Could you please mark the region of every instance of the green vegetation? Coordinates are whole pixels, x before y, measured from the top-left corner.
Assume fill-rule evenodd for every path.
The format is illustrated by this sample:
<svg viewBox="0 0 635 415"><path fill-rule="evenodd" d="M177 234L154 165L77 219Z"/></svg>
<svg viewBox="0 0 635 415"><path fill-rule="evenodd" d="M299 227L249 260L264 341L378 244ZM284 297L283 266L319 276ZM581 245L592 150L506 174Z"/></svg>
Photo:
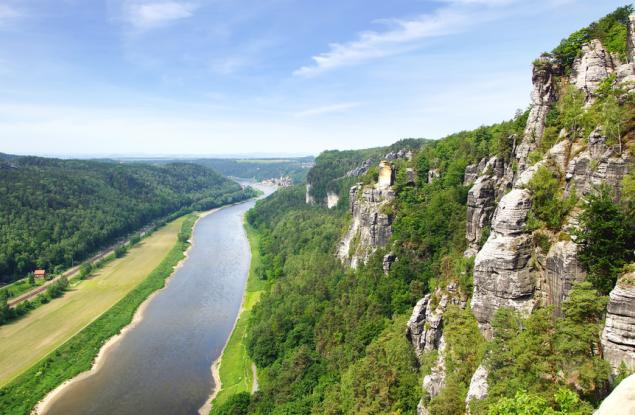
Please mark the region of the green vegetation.
<svg viewBox="0 0 635 415"><path fill-rule="evenodd" d="M42 278L35 279L31 273L29 277L21 279L0 288L0 298L8 299L17 297L29 291L38 286L41 286L46 280Z"/></svg>
<svg viewBox="0 0 635 415"><path fill-rule="evenodd" d="M467 190L463 185L464 167L496 152L503 158L510 156L513 135L523 132L526 114L520 114L512 121L457 134L440 141L426 142L412 161L399 160L394 163L403 172L406 167L415 167L419 178L414 186L402 173L397 174L397 199L391 210L396 216L393 231L399 261L395 262L388 277L384 275L381 264L384 250L372 255L367 264L352 272L343 267L332 255L346 223L343 211L306 206L303 187L284 189L257 204L246 218L260 236L261 263L257 274L271 283L252 312L247 333L247 351L259 369L260 391L253 395L247 407L244 394L235 404L228 399L222 407L223 413L256 413L260 414L311 413L353 414L413 413L420 396L420 373L410 346L403 333L404 322L414 303L432 287L442 287L456 280L464 293L470 293L472 260L464 258L465 207ZM469 311L451 309L446 328L455 344L451 347L449 360L456 373L449 378L449 386L433 404L443 406L447 401L462 408L470 377L484 351L484 342ZM328 172L342 154L331 152L318 158L315 171ZM442 177L427 184L427 170L437 169ZM349 159L367 160L370 150L346 155ZM372 169L359 180L373 181Z"/></svg>
<svg viewBox="0 0 635 415"><path fill-rule="evenodd" d="M276 178L283 176L288 176L292 179L294 184L299 184L305 181L311 165L313 164L314 157L306 157L283 159L199 159L188 161L190 162L211 168L226 176L254 179L260 181L265 179Z"/></svg>
<svg viewBox="0 0 635 415"><path fill-rule="evenodd" d="M361 150L340 151L336 150L326 151L320 154L315 160L315 165L309 172L307 178L307 182L311 184L310 195L314 197L316 201L321 201L325 199L328 191L333 192L340 196L340 206L347 206L348 191L353 184L360 180L356 177L347 178L343 177L347 172L357 167L367 160L370 160L372 170L385 155L390 152L402 149L409 149L416 150L428 140L420 139L405 139L397 142L390 146Z"/></svg>
<svg viewBox="0 0 635 415"><path fill-rule="evenodd" d="M579 30L570 35L567 39L563 39L559 45L551 53L565 69L566 72L569 73L575 59L579 54L583 45L593 39L599 39L608 51L619 55L623 62L626 60L627 47L627 29L629 22L629 16L633 11L633 7L629 5L617 9L612 13L593 23L587 27Z"/></svg>
<svg viewBox="0 0 635 415"><path fill-rule="evenodd" d="M614 196L609 188L601 187L596 193L591 195L586 203L584 211L580 216L581 230L577 232L576 242L580 245L579 259L588 271L588 279L602 294L608 294L614 286L618 276L624 266L635 260L635 212L628 207L633 205L632 195L629 188L625 188L623 207L614 202ZM626 184L630 180L630 176L626 176Z"/></svg>
<svg viewBox="0 0 635 415"><path fill-rule="evenodd" d="M565 219L579 201L573 191L564 197L564 174L548 157L527 186L534 196L527 229L533 231L534 248L546 254L555 240L575 240L588 255L589 276L600 271L613 274L575 285L561 309L539 308L527 317L502 307L493 320L494 339L486 343L471 312L450 304L443 316L446 375L444 387L436 397L420 396L421 376L429 373L438 356L437 350L423 355L419 366L403 336L404 321L416 300L431 292L430 306L435 308L450 283L458 287L458 295L468 299L472 292L473 259L464 257L467 188L463 184L465 167L495 156L515 172L518 166L511 153L524 133L528 112L519 111L513 120L454 134L437 141L407 141L400 146L415 149L412 161L396 160L396 200L382 211L394 214L391 245L371 255L367 263L354 270L342 267L332 254L350 218L343 209L329 210L305 205L303 187L286 189L257 204L246 218L260 237L261 262L257 274L269 282L259 303L254 307L246 333L247 352L259 368L260 391L250 397L246 392L225 401L222 414L357 414L414 413L418 398L422 398L433 415L464 414L467 389L473 372L481 362L489 369L490 394L485 400L472 403L472 414L588 414L609 391L609 365L600 357L600 333L607 300L604 295L625 263L633 260L635 174L626 177L620 206L609 197L599 206L592 196L581 218L582 232L573 238L562 230ZM598 36L611 52L624 54L626 42L624 27L631 6L621 9L565 40L552 54L561 71L555 73L559 99L548 114L545 135L529 159L537 163L559 139L584 140L598 126L607 138L606 144L622 152L635 127L635 105L610 77L600 86L594 103L585 111L586 96L567 84L567 74L583 43ZM377 179L376 162L387 152L386 148L355 151L329 151L320 155L308 176L312 197L321 202L328 191L338 193L343 202L353 181L371 184ZM341 177L366 160L372 160L367 173L355 179ZM382 268L382 257L389 251L397 257L386 276ZM609 251L624 257L607 268ZM406 168L413 168L417 175L413 184L405 175ZM434 170L436 178L428 183L428 173Z"/></svg>
<svg viewBox="0 0 635 415"><path fill-rule="evenodd" d="M51 353L13 381L0 389L0 412L8 415L29 414L34 406L50 391L65 381L90 368L95 357L105 342L130 323L137 308L151 293L164 286L165 280L172 274L174 266L183 258L188 244L178 241L154 270L140 283L112 307ZM196 217L192 215L182 222L183 229L190 233Z"/></svg>
<svg viewBox="0 0 635 415"><path fill-rule="evenodd" d="M449 306L444 315L444 333L446 340L446 368L447 374L445 386L439 395L431 400L428 405L432 414L461 415L465 414L465 400L472 375L477 368L483 356L485 349L485 341L478 329L476 320L469 309L461 309L455 306Z"/></svg>
<svg viewBox="0 0 635 415"><path fill-rule="evenodd" d="M527 187L532 193L532 205L528 216L527 229L535 229L545 226L550 229L555 230L560 229L567 214L577 203L577 199L574 193L563 199L561 180L557 168L549 168L545 166L541 166L534 174L529 182Z"/></svg>
<svg viewBox="0 0 635 415"><path fill-rule="evenodd" d="M0 235L0 282L9 282L37 267L42 267L55 274L132 232L161 218L169 220L195 210L204 210L252 196L252 191L243 191L239 185L206 168L190 164L169 164L162 166L138 164L120 164L90 161L49 159L34 157L11 157L1 156L0 161L0 227L4 230Z"/></svg>
<svg viewBox="0 0 635 415"><path fill-rule="evenodd" d="M600 335L607 298L599 295L589 282L576 284L562 307L563 318L556 317L550 308L537 309L526 319L511 309L499 309L493 322L494 340L489 344L485 362L489 370L489 396L475 407L482 409L490 405L504 409L518 391L524 391L543 400L550 406L557 404L554 400L561 388L568 387L589 402L596 403L608 392L610 367L600 356ZM580 413L591 413L589 403L580 403L588 409ZM507 398L499 406L500 398Z"/></svg>
<svg viewBox="0 0 635 415"><path fill-rule="evenodd" d="M578 396L573 392L564 388L560 388L553 398L555 402L555 408L550 405L548 401L539 396L534 395L530 395L522 391L517 392L514 398L502 398L490 408L487 415L577 415L590 414L590 408L581 403Z"/></svg>
<svg viewBox="0 0 635 415"><path fill-rule="evenodd" d="M249 274L241 311L233 331L223 351L220 362L219 373L221 384L221 389L214 399L211 414L218 415L234 413L223 408L243 405L242 393L250 394L254 382L252 370L253 363L247 353L245 342L247 327L253 306L257 303L265 287L265 281L259 277L256 270L261 270L261 266L259 237L250 225L246 223L245 228L250 244L252 254Z"/></svg>

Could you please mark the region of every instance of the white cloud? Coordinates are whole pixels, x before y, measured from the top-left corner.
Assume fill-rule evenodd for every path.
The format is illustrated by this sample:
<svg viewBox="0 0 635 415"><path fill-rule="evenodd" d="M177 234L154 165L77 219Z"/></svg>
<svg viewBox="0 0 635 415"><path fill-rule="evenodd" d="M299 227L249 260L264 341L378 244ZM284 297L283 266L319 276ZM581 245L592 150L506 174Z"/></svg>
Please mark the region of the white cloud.
<svg viewBox="0 0 635 415"><path fill-rule="evenodd" d="M420 46L420 42L426 39L444 36L465 31L471 26L491 20L496 14L491 13L491 9L502 8L520 2L520 0L435 0L445 5L433 12L410 20L396 19L382 19L374 22L386 24L391 27L384 31L368 31L359 33L356 40L348 42L331 44L328 51L311 57L313 64L302 67L294 71L294 75L303 76L313 76L339 67L355 65L371 60L399 54Z"/></svg>
<svg viewBox="0 0 635 415"><path fill-rule="evenodd" d="M130 3L124 5L124 11L126 16L126 20L136 28L140 30L145 30L166 25L175 21L191 17L196 7L191 3L172 1L162 1L160 2Z"/></svg>
<svg viewBox="0 0 635 415"><path fill-rule="evenodd" d="M360 105L360 103L354 102L348 102L344 103L341 103L325 106L310 109L295 113L294 116L300 118L317 116L330 113L339 113L347 111Z"/></svg>
<svg viewBox="0 0 635 415"><path fill-rule="evenodd" d="M448 9L443 9L436 13L422 16L413 20L384 20L380 22L393 26L393 28L384 32L370 31L360 33L357 40L346 43L334 43L330 45L330 51L311 57L314 62L311 66L305 66L295 71L294 75L307 76L312 76L337 67L353 65L366 61L399 53L415 42L425 39L450 34L459 30L467 24L467 16Z"/></svg>

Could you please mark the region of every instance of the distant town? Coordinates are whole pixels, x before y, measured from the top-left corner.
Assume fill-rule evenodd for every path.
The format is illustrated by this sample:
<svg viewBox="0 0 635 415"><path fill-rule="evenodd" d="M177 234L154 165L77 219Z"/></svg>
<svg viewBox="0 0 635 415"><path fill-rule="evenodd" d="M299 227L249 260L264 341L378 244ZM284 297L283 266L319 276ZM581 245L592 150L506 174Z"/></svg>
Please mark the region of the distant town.
<svg viewBox="0 0 635 415"><path fill-rule="evenodd" d="M271 185L281 187L288 187L292 185L293 184L293 180L288 176L282 176L278 178L273 178L262 180L261 183L267 185Z"/></svg>

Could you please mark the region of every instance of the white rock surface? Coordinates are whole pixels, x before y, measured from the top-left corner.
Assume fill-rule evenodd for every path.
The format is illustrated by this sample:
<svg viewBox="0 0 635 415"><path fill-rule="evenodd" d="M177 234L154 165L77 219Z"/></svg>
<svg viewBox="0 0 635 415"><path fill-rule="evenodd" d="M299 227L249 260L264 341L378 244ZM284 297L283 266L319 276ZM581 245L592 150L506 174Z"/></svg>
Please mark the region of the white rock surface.
<svg viewBox="0 0 635 415"><path fill-rule="evenodd" d="M631 415L635 414L635 373L622 381L602 403L594 415Z"/></svg>
<svg viewBox="0 0 635 415"><path fill-rule="evenodd" d="M466 412L469 413L469 403L473 400L479 400L483 399L487 396L488 390L488 372L484 365L481 364L476 370L471 379L470 383L466 397Z"/></svg>
<svg viewBox="0 0 635 415"><path fill-rule="evenodd" d="M385 213L384 207L394 201L395 193L391 188L379 189L359 184L351 188L349 207L352 217L352 222L346 234L340 242L337 253L338 259L354 268L360 264L366 262L368 258L377 248L385 246L390 240L392 233L391 225L393 218L392 214Z"/></svg>
<svg viewBox="0 0 635 415"><path fill-rule="evenodd" d="M593 38L589 43L582 46L581 55L574 60L570 83L587 94L587 101L590 101L601 83L605 79L614 72L616 66L610 54L606 50L599 40Z"/></svg>
<svg viewBox="0 0 635 415"><path fill-rule="evenodd" d="M611 365L615 373L623 362L630 370L635 370L635 271L622 277L614 289L610 293L605 325L601 338L604 352L604 357Z"/></svg>

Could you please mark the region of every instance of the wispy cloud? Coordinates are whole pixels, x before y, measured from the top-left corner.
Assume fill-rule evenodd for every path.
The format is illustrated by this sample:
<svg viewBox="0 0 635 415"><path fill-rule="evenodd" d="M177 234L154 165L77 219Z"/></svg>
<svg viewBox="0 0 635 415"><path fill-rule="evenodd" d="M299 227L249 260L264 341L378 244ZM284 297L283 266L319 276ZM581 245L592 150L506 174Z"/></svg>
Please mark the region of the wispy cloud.
<svg viewBox="0 0 635 415"><path fill-rule="evenodd" d="M330 113L338 113L345 112L360 105L360 103L356 102L345 102L331 105L314 108L295 113L294 116L298 118L301 118L318 116Z"/></svg>
<svg viewBox="0 0 635 415"><path fill-rule="evenodd" d="M139 30L146 30L167 25L173 22L191 17L197 7L192 3L173 1L160 1L158 2L145 2L141 3L135 2L128 2L124 4L124 9L125 19L134 27Z"/></svg>
<svg viewBox="0 0 635 415"><path fill-rule="evenodd" d="M368 31L359 33L356 40L343 43L333 43L329 45L329 50L312 57L312 64L300 68L293 72L296 76L314 76L332 69L359 64L371 60L399 54L420 46L422 40L444 36L465 31L471 26L491 18L487 10L520 2L517 0L436 0L444 6L435 11L410 20L396 19L382 19L374 22L387 25L388 29L381 31Z"/></svg>
<svg viewBox="0 0 635 415"><path fill-rule="evenodd" d="M295 75L306 76L312 76L338 67L352 65L373 59L389 56L401 52L414 42L424 39L446 35L458 31L466 22L467 16L448 9L444 9L436 13L429 15L425 15L413 20L401 20L395 19L379 21L391 26L391 29L383 32L369 31L360 33L357 40L345 43L334 43L330 45L330 50L312 57L313 63L312 65L302 67L294 72Z"/></svg>

